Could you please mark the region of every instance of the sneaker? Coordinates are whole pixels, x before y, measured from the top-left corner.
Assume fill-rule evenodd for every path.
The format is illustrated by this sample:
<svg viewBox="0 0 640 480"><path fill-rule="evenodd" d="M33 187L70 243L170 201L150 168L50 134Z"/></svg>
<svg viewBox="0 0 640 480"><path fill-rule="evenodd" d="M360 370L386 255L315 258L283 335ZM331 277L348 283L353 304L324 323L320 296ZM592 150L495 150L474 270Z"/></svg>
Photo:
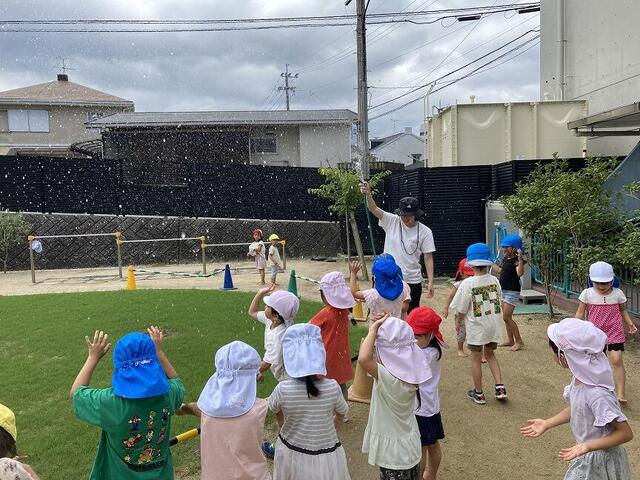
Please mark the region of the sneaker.
<svg viewBox="0 0 640 480"><path fill-rule="evenodd" d="M481 393L476 392L475 389L474 389L467 391L467 396L470 398L477 404L483 405L486 404L486 400L484 395L481 391Z"/></svg>
<svg viewBox="0 0 640 480"><path fill-rule="evenodd" d="M498 400L506 400L508 397L506 390L506 388L502 385L497 385L495 388L495 398Z"/></svg>
<svg viewBox="0 0 640 480"><path fill-rule="evenodd" d="M274 458L275 450L274 446L271 442L265 441L262 445L262 451L265 456L269 459L273 460Z"/></svg>

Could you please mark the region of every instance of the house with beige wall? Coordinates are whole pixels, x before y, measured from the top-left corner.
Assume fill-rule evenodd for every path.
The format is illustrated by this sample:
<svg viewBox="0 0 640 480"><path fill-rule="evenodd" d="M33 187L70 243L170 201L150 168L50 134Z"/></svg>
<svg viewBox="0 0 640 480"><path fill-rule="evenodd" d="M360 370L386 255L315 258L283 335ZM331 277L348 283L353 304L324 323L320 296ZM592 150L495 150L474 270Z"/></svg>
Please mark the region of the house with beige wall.
<svg viewBox="0 0 640 480"><path fill-rule="evenodd" d="M351 160L351 129L357 118L355 112L342 110L239 111L143 112L120 113L88 122L86 126L101 135L103 157L123 161L125 174L131 171L132 181L146 181L152 183L174 184L180 181L181 173L190 162L222 164L237 163L243 164L294 167L334 167Z"/></svg>
<svg viewBox="0 0 640 480"><path fill-rule="evenodd" d="M86 130L85 122L117 113L134 111L134 102L69 81L67 74L59 74L56 81L0 92L0 155L25 155L74 156L79 154L71 150L71 144L89 141L99 138L95 131Z"/></svg>

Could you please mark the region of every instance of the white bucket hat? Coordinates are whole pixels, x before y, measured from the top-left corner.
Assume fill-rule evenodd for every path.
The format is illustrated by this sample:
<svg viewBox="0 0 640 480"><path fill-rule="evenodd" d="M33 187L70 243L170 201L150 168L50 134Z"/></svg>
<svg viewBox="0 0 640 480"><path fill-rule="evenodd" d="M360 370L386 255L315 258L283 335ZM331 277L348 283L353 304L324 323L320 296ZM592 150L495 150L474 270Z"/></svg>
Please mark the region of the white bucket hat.
<svg viewBox="0 0 640 480"><path fill-rule="evenodd" d="M320 328L314 325L308 324L296 324L287 329L282 340L282 347L285 370L290 377L295 378L305 377L311 375L326 375L326 351L322 340Z"/></svg>
<svg viewBox="0 0 640 480"><path fill-rule="evenodd" d="M324 275L320 281L320 288L327 302L333 307L339 309L345 309L353 307L355 304L355 300L350 289L346 284L343 274L337 271L334 271Z"/></svg>
<svg viewBox="0 0 640 480"><path fill-rule="evenodd" d="M432 373L425 357L418 345L412 329L406 321L393 317L388 317L379 327L375 344L378 357L387 370L395 377L407 383L414 384L420 384L432 377Z"/></svg>
<svg viewBox="0 0 640 480"><path fill-rule="evenodd" d="M278 312L284 320L284 323L286 327L293 325L299 308L299 299L292 293L285 291L276 291L263 299L264 303Z"/></svg>
<svg viewBox="0 0 640 480"><path fill-rule="evenodd" d="M561 321L548 326L547 333L549 338L565 356L569 369L575 378L587 385L603 387L614 391L614 382L611 367L604 351L607 341L607 335L590 322L572 318L566 318Z"/></svg>
<svg viewBox="0 0 640 480"><path fill-rule="evenodd" d="M198 400L197 405L200 410L211 417L238 417L248 412L253 406L256 400L257 384L257 376L261 363L261 358L254 348L241 341L235 341L221 347L216 353L215 358L216 371L210 378L203 389Z"/></svg>
<svg viewBox="0 0 640 480"><path fill-rule="evenodd" d="M589 276L592 282L605 283L613 281L615 277L613 267L609 264L603 261L599 261L592 264L589 269Z"/></svg>

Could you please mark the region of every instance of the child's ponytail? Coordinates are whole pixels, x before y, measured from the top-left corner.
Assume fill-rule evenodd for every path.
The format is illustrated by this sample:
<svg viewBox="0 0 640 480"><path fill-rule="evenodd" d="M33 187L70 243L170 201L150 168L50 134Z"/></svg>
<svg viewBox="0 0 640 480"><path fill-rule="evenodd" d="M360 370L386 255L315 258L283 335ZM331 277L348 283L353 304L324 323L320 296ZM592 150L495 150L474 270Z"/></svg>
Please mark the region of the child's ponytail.
<svg viewBox="0 0 640 480"><path fill-rule="evenodd" d="M428 347L436 348L438 352L438 360L440 360L442 355L442 349L440 344L435 336L433 336L428 345Z"/></svg>
<svg viewBox="0 0 640 480"><path fill-rule="evenodd" d="M309 399L312 397L318 397L320 392L315 383L315 381L317 378L316 374L303 377L297 379L301 381L304 381L306 385L307 395Z"/></svg>

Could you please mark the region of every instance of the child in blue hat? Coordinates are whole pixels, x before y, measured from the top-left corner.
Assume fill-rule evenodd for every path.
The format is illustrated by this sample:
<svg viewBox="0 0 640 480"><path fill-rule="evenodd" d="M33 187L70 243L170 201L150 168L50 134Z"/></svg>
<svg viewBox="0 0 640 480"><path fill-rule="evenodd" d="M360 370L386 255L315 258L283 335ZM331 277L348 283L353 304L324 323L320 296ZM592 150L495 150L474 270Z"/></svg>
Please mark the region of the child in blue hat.
<svg viewBox="0 0 640 480"><path fill-rule="evenodd" d="M400 267L396 262L393 256L387 253L383 253L374 262L372 266L372 273L374 280L374 288L360 291L357 281L357 273L361 270L362 266L360 262L352 262L350 268L351 273L350 280L351 291L355 299L364 302L369 310L369 316L374 317L386 313L397 318L405 319L411 299L411 293L410 286L403 279L403 275Z"/></svg>
<svg viewBox="0 0 640 480"><path fill-rule="evenodd" d="M88 349L88 357L73 384L70 392L76 417L102 430L98 451L90 477L91 480L169 480L174 478L172 458L169 448L171 417L180 408L184 395L184 386L162 349L163 333L158 327L153 326L148 329L148 335L140 333L131 333L123 337L116 343L113 354L114 369L111 388L98 389L89 387L93 372L102 358L110 350L108 335L101 331L96 331L93 340L85 337Z"/></svg>
<svg viewBox="0 0 640 480"><path fill-rule="evenodd" d="M474 275L462 280L450 307L456 312L458 322L464 321L466 330L466 341L471 354L474 389L468 391L466 395L477 404L486 404L482 381L482 359L483 353L495 380L495 399L500 400L507 400L507 393L502 380L500 367L494 353L503 331L501 313L501 288L498 279L488 273L488 268L492 266L494 262L488 245L483 243L471 244L467 249L467 264L473 268Z"/></svg>
<svg viewBox="0 0 640 480"><path fill-rule="evenodd" d="M505 236L500 245L503 252L503 257L499 264L493 264L492 269L500 275L499 279L502 291L501 297L503 313L503 319L505 323L507 334L507 341L498 345L502 347L510 347L510 351L519 351L524 345L519 329L513 318L513 313L519 301L521 286L520 278L524 275L524 271L523 244L522 239L519 235L514 233Z"/></svg>

